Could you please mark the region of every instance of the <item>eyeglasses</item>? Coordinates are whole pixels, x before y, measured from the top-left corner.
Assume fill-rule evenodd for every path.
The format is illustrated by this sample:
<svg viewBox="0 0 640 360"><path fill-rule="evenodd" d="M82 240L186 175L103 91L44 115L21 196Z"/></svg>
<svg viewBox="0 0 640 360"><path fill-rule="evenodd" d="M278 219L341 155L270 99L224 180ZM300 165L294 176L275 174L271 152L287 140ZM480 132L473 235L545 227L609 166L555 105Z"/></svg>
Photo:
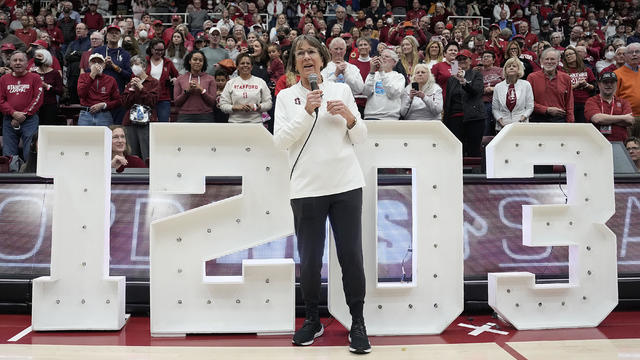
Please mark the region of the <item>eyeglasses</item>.
<svg viewBox="0 0 640 360"><path fill-rule="evenodd" d="M163 52L166 50L163 48L159 49L155 48L153 50L157 52Z"/></svg>
<svg viewBox="0 0 640 360"><path fill-rule="evenodd" d="M315 49L308 49L304 50L299 50L295 52L295 56L298 57L303 57L306 55L310 56L311 57L318 54L318 51Z"/></svg>
<svg viewBox="0 0 640 360"><path fill-rule="evenodd" d="M640 54L640 50L636 50L632 51L627 50L626 53L626 54L631 55L638 55Z"/></svg>

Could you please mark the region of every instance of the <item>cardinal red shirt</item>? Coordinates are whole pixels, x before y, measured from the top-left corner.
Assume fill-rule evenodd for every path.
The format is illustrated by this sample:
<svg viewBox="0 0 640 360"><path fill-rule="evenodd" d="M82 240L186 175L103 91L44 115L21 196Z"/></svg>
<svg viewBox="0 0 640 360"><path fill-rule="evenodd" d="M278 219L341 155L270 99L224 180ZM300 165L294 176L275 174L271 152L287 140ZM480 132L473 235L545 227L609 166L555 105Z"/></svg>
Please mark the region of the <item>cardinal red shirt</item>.
<svg viewBox="0 0 640 360"><path fill-rule="evenodd" d="M632 112L630 103L627 100L614 96L613 100L609 103L601 98L599 94L588 99L585 104L585 108L584 112L585 118L593 123L592 118L595 114L621 115L628 114ZM627 137L627 127L611 124L613 125L600 125L594 123L594 126L610 141L624 141Z"/></svg>

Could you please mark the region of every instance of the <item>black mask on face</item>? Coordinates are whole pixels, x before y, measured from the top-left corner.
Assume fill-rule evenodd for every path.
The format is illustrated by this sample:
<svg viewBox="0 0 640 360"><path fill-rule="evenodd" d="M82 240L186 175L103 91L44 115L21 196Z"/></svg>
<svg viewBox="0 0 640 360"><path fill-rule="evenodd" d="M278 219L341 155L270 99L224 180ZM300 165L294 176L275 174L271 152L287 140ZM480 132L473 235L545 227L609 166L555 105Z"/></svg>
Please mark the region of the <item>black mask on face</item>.
<svg viewBox="0 0 640 360"><path fill-rule="evenodd" d="M123 42L123 48L126 50L132 50L133 48L133 44L129 42Z"/></svg>
<svg viewBox="0 0 640 360"><path fill-rule="evenodd" d="M72 11L70 10L72 9L64 8L63 12L68 14Z"/></svg>
<svg viewBox="0 0 640 360"><path fill-rule="evenodd" d="M0 23L0 33L4 34L5 32L6 34L6 25L4 23Z"/></svg>
<svg viewBox="0 0 640 360"><path fill-rule="evenodd" d="M38 66L38 67L44 64L43 60L38 58L34 58L34 65Z"/></svg>

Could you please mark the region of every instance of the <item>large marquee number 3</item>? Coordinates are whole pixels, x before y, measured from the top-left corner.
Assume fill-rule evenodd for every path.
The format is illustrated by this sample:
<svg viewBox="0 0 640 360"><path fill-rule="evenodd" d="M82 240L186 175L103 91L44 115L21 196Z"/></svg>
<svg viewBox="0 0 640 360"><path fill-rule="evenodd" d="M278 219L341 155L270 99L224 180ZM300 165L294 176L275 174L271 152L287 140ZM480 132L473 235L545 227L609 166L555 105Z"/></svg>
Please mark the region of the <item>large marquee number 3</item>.
<svg viewBox="0 0 640 360"><path fill-rule="evenodd" d="M533 165L563 164L567 168L568 204L540 205L524 205L522 220L523 243L528 246L569 246L569 283L536 284L534 275L528 272L488 273L490 306L518 329L540 329L596 326L614 309L618 300L617 283L616 236L605 224L615 211L611 144L590 124L513 124L504 128L487 147L487 178L520 178L533 176Z"/></svg>

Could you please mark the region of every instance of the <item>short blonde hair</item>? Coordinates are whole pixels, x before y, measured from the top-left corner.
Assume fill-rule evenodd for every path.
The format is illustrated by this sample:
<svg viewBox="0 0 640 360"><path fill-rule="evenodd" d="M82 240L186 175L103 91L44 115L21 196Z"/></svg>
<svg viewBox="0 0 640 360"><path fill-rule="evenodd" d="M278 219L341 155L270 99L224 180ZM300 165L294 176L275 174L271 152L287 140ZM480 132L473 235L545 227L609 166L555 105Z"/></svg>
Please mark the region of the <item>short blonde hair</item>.
<svg viewBox="0 0 640 360"><path fill-rule="evenodd" d="M515 63L518 69L518 73L517 71L518 78L522 78L524 75L524 66L522 62L517 58L512 57L508 59L505 63L503 67L503 76L506 80L507 77L506 72L507 67Z"/></svg>

